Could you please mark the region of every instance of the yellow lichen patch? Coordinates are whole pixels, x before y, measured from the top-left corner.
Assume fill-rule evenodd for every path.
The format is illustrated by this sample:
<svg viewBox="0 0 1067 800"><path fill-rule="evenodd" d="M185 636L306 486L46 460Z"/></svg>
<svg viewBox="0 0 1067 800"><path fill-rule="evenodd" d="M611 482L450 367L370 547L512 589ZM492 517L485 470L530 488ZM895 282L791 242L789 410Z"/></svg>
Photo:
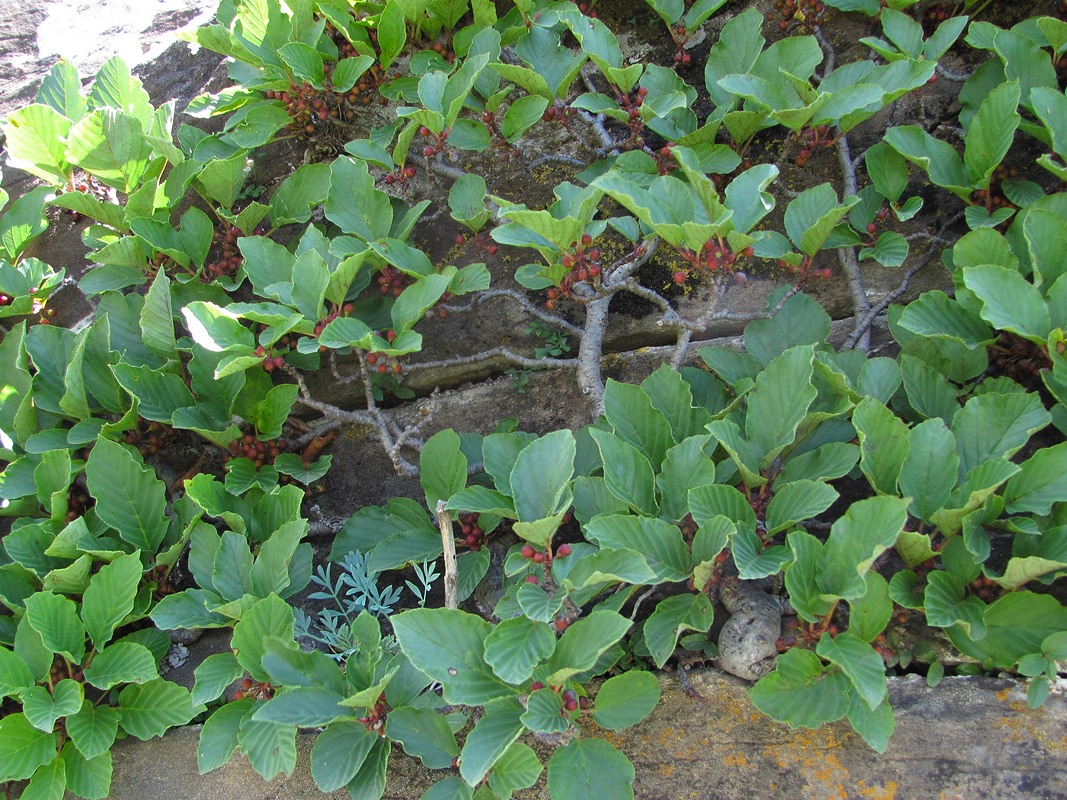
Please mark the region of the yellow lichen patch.
<svg viewBox="0 0 1067 800"><path fill-rule="evenodd" d="M740 753L729 754L724 757L723 760L724 765L732 767L743 767L748 765L747 757Z"/></svg>
<svg viewBox="0 0 1067 800"><path fill-rule="evenodd" d="M1008 687L1003 689L996 692L997 699L1003 701L1007 699L1010 695L1012 691L1012 687Z"/></svg>
<svg viewBox="0 0 1067 800"><path fill-rule="evenodd" d="M662 776L668 778L673 776L675 769L674 764L665 764L660 767L659 771Z"/></svg>
<svg viewBox="0 0 1067 800"><path fill-rule="evenodd" d="M835 751L840 750L843 744L838 734L829 729L792 731L781 743L763 748L765 755L774 760L780 768L796 770L803 778L810 796L816 800L847 800L848 796L845 786L851 783L851 773L840 761Z"/></svg>
<svg viewBox="0 0 1067 800"><path fill-rule="evenodd" d="M895 800L898 784L892 780L887 781L884 786L867 786L864 780L859 780L857 784L858 793L863 797L872 800Z"/></svg>

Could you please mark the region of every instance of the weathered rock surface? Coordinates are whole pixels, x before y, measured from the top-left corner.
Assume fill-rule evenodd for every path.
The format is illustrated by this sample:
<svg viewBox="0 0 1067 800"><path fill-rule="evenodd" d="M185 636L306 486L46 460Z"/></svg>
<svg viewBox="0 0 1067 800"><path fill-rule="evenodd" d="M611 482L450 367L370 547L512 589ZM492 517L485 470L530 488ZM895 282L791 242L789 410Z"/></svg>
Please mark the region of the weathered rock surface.
<svg viewBox="0 0 1067 800"><path fill-rule="evenodd" d="M885 754L878 756L842 721L818 730L792 729L763 717L749 702L743 682L710 672L690 675L689 681L705 700L688 697L672 674L660 677L664 692L658 708L641 725L621 734L602 731L590 722L586 735L606 737L630 757L636 768L635 797L639 800L751 800L755 798L795 798L799 800L899 800L998 798L1053 800L1067 796L1067 700L1055 694L1041 710L1029 710L1021 690L1014 682L982 678L948 678L932 690L918 676L890 681L890 700L896 712L896 730ZM115 775L110 800L141 800L179 791L184 800L287 800L321 797L309 774L309 753L315 737L305 734L298 738L298 766L293 775L264 783L242 757L205 776L198 775L195 751L199 728L189 727L147 742L124 741L115 747ZM394 747L390 762L387 800L414 800L445 772L432 773ZM516 796L523 800L549 800L544 780L535 788ZM326 796L339 799L349 797L344 790ZM543 760L551 752L540 747Z"/></svg>

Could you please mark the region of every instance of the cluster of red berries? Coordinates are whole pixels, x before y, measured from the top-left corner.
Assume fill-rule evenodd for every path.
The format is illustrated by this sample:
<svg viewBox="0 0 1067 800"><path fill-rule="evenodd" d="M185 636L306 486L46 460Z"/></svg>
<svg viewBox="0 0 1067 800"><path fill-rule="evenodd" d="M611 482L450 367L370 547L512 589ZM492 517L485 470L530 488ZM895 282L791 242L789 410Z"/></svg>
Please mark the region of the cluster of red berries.
<svg viewBox="0 0 1067 800"><path fill-rule="evenodd" d="M157 454L160 450L174 442L178 434L171 426L161 422L153 421L146 421L142 419L138 421L137 427L124 433L123 440L128 444L135 446L143 457Z"/></svg>
<svg viewBox="0 0 1067 800"><path fill-rule="evenodd" d="M991 603L1000 597L1003 591L1002 587L993 579L985 576L980 576L968 585L970 593L987 603Z"/></svg>
<svg viewBox="0 0 1067 800"><path fill-rule="evenodd" d="M463 536L461 542L472 550L477 552L484 545L486 538L485 531L479 526L479 514L475 513L467 512L460 515L459 519L461 535Z"/></svg>
<svg viewBox="0 0 1067 800"><path fill-rule="evenodd" d="M384 727L386 719L387 707L384 692L373 707L369 707L367 714L358 718L358 721L365 726L367 730L380 736L384 736Z"/></svg>
<svg viewBox="0 0 1067 800"><path fill-rule="evenodd" d="M933 4L926 8L923 14L922 23L928 34L939 25L953 16L953 9L951 4L944 2L939 2Z"/></svg>
<svg viewBox="0 0 1067 800"><path fill-rule="evenodd" d="M813 266L813 259L809 256L805 256L800 264L794 264L782 259L778 262L780 267L794 274L798 280L802 280L828 279L832 277L832 271L828 268L815 269Z"/></svg>
<svg viewBox="0 0 1067 800"><path fill-rule="evenodd" d="M568 274L562 278L558 289L553 287L547 290L546 309L551 310L555 308L556 302L561 296L570 298L573 285L576 283L598 278L601 272L600 258L602 253L599 248L592 247L592 235L584 234L578 242L574 242L562 256L561 262L564 267L570 270Z"/></svg>
<svg viewBox="0 0 1067 800"><path fill-rule="evenodd" d="M686 27L683 23L679 23L670 28L671 35L678 47L678 49L673 58L674 63L678 66L689 66L692 61L691 55L686 51L685 46L689 42L690 34Z"/></svg>
<svg viewBox="0 0 1067 800"><path fill-rule="evenodd" d="M80 517L84 516L85 512L95 503L94 499L88 494L86 487L77 482L72 484L68 490L67 499L67 506L68 510L65 518L65 522L69 523Z"/></svg>
<svg viewBox="0 0 1067 800"><path fill-rule="evenodd" d="M247 698L258 700L267 700L273 697L274 693L274 688L269 682L257 682L249 677L245 677L241 682L240 687L234 694L234 700L239 700Z"/></svg>
<svg viewBox="0 0 1067 800"><path fill-rule="evenodd" d="M289 131L298 138L314 138L326 128L334 123L350 123L357 118L357 109L373 103L373 92L385 80L385 74L377 64L372 65L361 77L355 86L345 92L335 92L330 89L330 78L335 62L325 62L324 67L326 88L320 90L305 82L300 84L291 81L288 90L267 90L266 99L279 101L292 120L288 127ZM350 45L344 40L344 45L355 54ZM378 102L387 102L383 96ZM345 57L342 47L341 58Z"/></svg>
<svg viewBox="0 0 1067 800"><path fill-rule="evenodd" d="M254 434L246 434L230 443L229 448L232 457L245 457L251 460L257 468L272 463L276 457L287 449L287 442L282 438L265 441L259 440Z"/></svg>
<svg viewBox="0 0 1067 800"><path fill-rule="evenodd" d="M889 209L883 206L876 212L875 219L870 222L866 227L866 231L871 239L864 245L873 247L875 245L880 226L879 223L884 223L888 217Z"/></svg>
<svg viewBox="0 0 1067 800"><path fill-rule="evenodd" d="M396 358L382 353L372 352L366 356L366 361L368 365L375 369L378 374L383 375L390 373L397 375L401 374L403 370L402 366Z"/></svg>
<svg viewBox="0 0 1067 800"><path fill-rule="evenodd" d="M561 100L556 99L554 103L545 110L542 116L542 120L548 122L556 121L565 125L569 124L569 119L575 116L577 112L576 109L566 106Z"/></svg>
<svg viewBox="0 0 1067 800"><path fill-rule="evenodd" d="M468 241L473 241L479 250L483 250L488 256L495 256L499 249L498 245L490 239L482 231L470 236L463 234L458 234L455 238L455 244L461 247L466 245Z"/></svg>
<svg viewBox="0 0 1067 800"><path fill-rule="evenodd" d="M803 167L811 156L812 150L818 147L832 147L837 141L838 137L832 136L829 126L824 124L811 128L805 128L800 136L802 147L795 161L797 167Z"/></svg>
<svg viewBox="0 0 1067 800"><path fill-rule="evenodd" d="M285 362L284 356L281 351L273 348L269 350L260 344L255 350L255 355L262 358L262 366L265 371L269 373L282 367Z"/></svg>
<svg viewBox="0 0 1067 800"><path fill-rule="evenodd" d="M237 246L237 239L245 235L234 225L222 224L214 230L212 249L209 255L209 259L204 269L204 278L209 281L217 277L234 276L243 264L243 258ZM266 228L259 228L254 232L261 235L266 232Z"/></svg>
<svg viewBox="0 0 1067 800"><path fill-rule="evenodd" d="M376 278L379 290L383 294L387 294L391 293L394 297L398 297L411 282L410 277L392 265L387 265L381 269Z"/></svg>
<svg viewBox="0 0 1067 800"><path fill-rule="evenodd" d="M551 691L561 694L561 698L564 712L568 713L572 713L578 710L582 705L576 692L571 689L567 689L563 690L561 686L551 687ZM545 684L541 681L533 681L528 689L531 693L545 688Z"/></svg>
<svg viewBox="0 0 1067 800"><path fill-rule="evenodd" d="M341 306L336 307L331 311L322 319L317 322L314 328L314 335L319 336L328 324L339 317L343 313L347 315L353 311L354 307L352 303L346 303Z"/></svg>
<svg viewBox="0 0 1067 800"><path fill-rule="evenodd" d="M528 543L521 548L520 552L523 558L530 560L537 564L550 563L553 558L563 558L569 556L572 552L572 547L566 543L561 544L555 549L555 553L551 554L545 551L538 550Z"/></svg>
<svg viewBox="0 0 1067 800"><path fill-rule="evenodd" d="M420 126L417 133L424 138L431 137L433 141L425 146L422 152L425 157L429 158L445 150L447 141L449 134L449 130L445 130L438 134L434 132L426 126Z"/></svg>
<svg viewBox="0 0 1067 800"><path fill-rule="evenodd" d="M395 171L386 174L382 179L385 184L390 185L399 184L403 185L416 176L417 172L415 167L409 165L402 168L398 167Z"/></svg>
<svg viewBox="0 0 1067 800"><path fill-rule="evenodd" d="M665 145L651 153L652 157L656 163L658 175L666 175L678 168L677 160L673 151L676 146L674 142L667 142Z"/></svg>
<svg viewBox="0 0 1067 800"><path fill-rule="evenodd" d="M766 16L767 22L774 22L777 18L777 26L779 30L785 32L794 24L810 29L821 26L825 5L819 0L775 0L775 12L768 12Z"/></svg>
<svg viewBox="0 0 1067 800"><path fill-rule="evenodd" d="M981 204L986 206L990 212L1000 208L1017 208L1003 194L1002 185L1005 180L1016 179L1019 175L1018 168L999 165L991 177L989 190L977 190L974 194Z"/></svg>
<svg viewBox="0 0 1067 800"><path fill-rule="evenodd" d="M721 269L725 270L733 267L738 258L742 257L749 258L753 256L753 250L751 246L747 247L735 254L725 242L712 239L707 241L698 252L687 248L682 248L678 254L694 268L714 272ZM684 284L688 277L688 273L682 269L673 274L674 282L679 285Z"/></svg>
<svg viewBox="0 0 1067 800"><path fill-rule="evenodd" d="M61 656L57 655L54 660L50 670L50 677L53 686L60 681L67 678L80 682L84 682L84 673L80 666L70 664Z"/></svg>
<svg viewBox="0 0 1067 800"><path fill-rule="evenodd" d="M160 252L155 252L149 260L146 272L149 277L153 277L157 274L159 270L163 270L168 275L172 274L178 265L170 256Z"/></svg>
<svg viewBox="0 0 1067 800"><path fill-rule="evenodd" d="M644 145L644 139L642 135L645 125L640 109L644 104L648 91L646 87L639 87L631 93L623 93L613 86L620 109L627 113L627 123L630 129L630 136L622 145L623 149L629 150Z"/></svg>

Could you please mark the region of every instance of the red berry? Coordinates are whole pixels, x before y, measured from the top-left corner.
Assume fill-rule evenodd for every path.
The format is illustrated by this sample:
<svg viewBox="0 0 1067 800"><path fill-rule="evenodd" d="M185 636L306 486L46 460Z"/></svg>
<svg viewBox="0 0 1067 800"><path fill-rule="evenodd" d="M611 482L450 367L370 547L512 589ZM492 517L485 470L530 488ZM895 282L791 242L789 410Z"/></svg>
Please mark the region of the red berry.
<svg viewBox="0 0 1067 800"><path fill-rule="evenodd" d="M867 225L867 232L872 235L876 233L878 229L878 225L873 222Z"/></svg>
<svg viewBox="0 0 1067 800"><path fill-rule="evenodd" d="M535 552L530 558L536 563L542 563L545 561L545 557L544 553L540 552Z"/></svg>
<svg viewBox="0 0 1067 800"><path fill-rule="evenodd" d="M418 132L420 136L427 136L431 135L430 129L426 126L420 126Z"/></svg>
<svg viewBox="0 0 1067 800"><path fill-rule="evenodd" d="M564 543L559 546L556 550L556 557L565 557L572 553L572 547L568 544Z"/></svg>
<svg viewBox="0 0 1067 800"><path fill-rule="evenodd" d="M539 580L537 576L532 574L528 574L525 578L525 582L535 585L539 584Z"/></svg>
<svg viewBox="0 0 1067 800"><path fill-rule="evenodd" d="M674 273L673 279L676 284L681 285L685 283L687 279L686 273L682 271L679 271Z"/></svg>
<svg viewBox="0 0 1067 800"><path fill-rule="evenodd" d="M573 712L577 710L579 706L578 699L568 699L563 703L564 709L568 712Z"/></svg>
<svg viewBox="0 0 1067 800"><path fill-rule="evenodd" d="M409 166L404 168L403 173L404 177L409 179L415 177L416 171L414 167Z"/></svg>
<svg viewBox="0 0 1067 800"><path fill-rule="evenodd" d="M528 544L527 544L522 547L521 552L522 556L527 559L531 559L535 554L535 548Z"/></svg>
<svg viewBox="0 0 1067 800"><path fill-rule="evenodd" d="M558 617L555 621L554 626L555 624L556 629L561 631L567 629L569 622L565 617Z"/></svg>
<svg viewBox="0 0 1067 800"><path fill-rule="evenodd" d="M531 692L539 690L544 688L544 683L540 681L534 681L529 687Z"/></svg>

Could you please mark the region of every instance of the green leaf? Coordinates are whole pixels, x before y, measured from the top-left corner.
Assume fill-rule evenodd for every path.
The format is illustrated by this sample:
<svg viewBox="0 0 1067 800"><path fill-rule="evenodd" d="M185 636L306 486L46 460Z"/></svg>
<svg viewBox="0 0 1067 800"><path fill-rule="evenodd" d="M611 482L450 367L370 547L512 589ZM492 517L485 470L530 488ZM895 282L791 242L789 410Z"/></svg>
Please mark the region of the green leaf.
<svg viewBox="0 0 1067 800"><path fill-rule="evenodd" d="M1050 514L1053 504L1067 499L1067 443L1062 443L1047 447L1043 447L1021 465L1021 471L1009 479L1004 491L1005 509L1007 513L1032 513L1042 515Z"/></svg>
<svg viewBox="0 0 1067 800"><path fill-rule="evenodd" d="M941 419L929 419L914 427L910 435L910 443L898 477L901 493L912 498L911 511L921 518L929 521L934 513L945 505L955 485L959 467L959 458L956 453L954 438Z"/></svg>
<svg viewBox="0 0 1067 800"><path fill-rule="evenodd" d="M858 695L853 693L847 715L848 721L856 731L872 749L879 753L884 753L895 726L895 720L888 699L872 710Z"/></svg>
<svg viewBox="0 0 1067 800"><path fill-rule="evenodd" d="M565 510L570 503L569 485L573 474L576 443L573 434L568 430L560 430L548 434L530 443L517 454L510 478L510 487L518 519L524 522L530 522L551 517Z"/></svg>
<svg viewBox="0 0 1067 800"><path fill-rule="evenodd" d="M654 408L649 397L640 387L608 379L604 394L605 415L616 435L640 450L653 465L659 465L663 460L667 450L675 444L670 425L663 413Z"/></svg>
<svg viewBox="0 0 1067 800"><path fill-rule="evenodd" d="M792 727L816 728L825 723L834 721L844 716L849 708L849 681L842 672L836 669L828 671L814 652L794 647L778 657L776 669L759 680L748 693L755 707L773 719L788 723Z"/></svg>
<svg viewBox="0 0 1067 800"><path fill-rule="evenodd" d="M521 684L529 679L537 665L549 656L555 648L556 638L550 626L544 621L538 621L524 617L518 617L500 622L485 639L485 660L502 680L512 684ZM545 594L539 587L529 586L532 590ZM520 588L520 592L526 588L527 584Z"/></svg>
<svg viewBox="0 0 1067 800"><path fill-rule="evenodd" d="M585 533L588 539L607 549L633 549L644 555L658 582L687 580L692 565L690 555L678 527L659 519L619 514L599 515L585 525Z"/></svg>
<svg viewBox="0 0 1067 800"><path fill-rule="evenodd" d="M133 609L138 586L143 572L140 557L136 554L122 556L103 566L92 578L84 593L81 616L87 631L97 649L101 648L110 640L115 628Z"/></svg>
<svg viewBox="0 0 1067 800"><path fill-rule="evenodd" d="M195 683L191 693L191 699L194 704L208 703L220 697L228 686L243 676L244 670L231 652L211 654L200 663L194 671Z"/></svg>
<svg viewBox="0 0 1067 800"><path fill-rule="evenodd" d="M969 173L962 160L951 145L935 138L918 126L902 126L888 129L883 139L895 150L908 160L917 164L928 173L934 183L952 192L965 201L972 193L972 183Z"/></svg>
<svg viewBox="0 0 1067 800"><path fill-rule="evenodd" d="M68 734L78 749L85 758L91 760L109 751L116 738L120 715L116 709L109 706L95 706L89 701L83 701L81 709L77 713L67 717L65 725Z"/></svg>
<svg viewBox="0 0 1067 800"><path fill-rule="evenodd" d="M0 719L0 780L4 781L29 779L42 766L52 761L56 756L56 734L42 732L31 725L23 713L12 713Z"/></svg>
<svg viewBox="0 0 1067 800"><path fill-rule="evenodd" d="M773 497L767 507L765 520L768 534L772 535L797 522L816 516L826 510L838 498L838 492L827 484L816 480L803 479L786 483L779 482Z"/></svg>
<svg viewBox="0 0 1067 800"><path fill-rule="evenodd" d="M897 481L908 453L909 443L909 432L905 424L882 404L870 397L865 397L856 407L853 413L853 421L860 443L861 460L860 467L874 489L884 494L895 494Z"/></svg>
<svg viewBox="0 0 1067 800"><path fill-rule="evenodd" d="M331 792L343 787L351 781L365 761L373 746L380 738L368 730L361 724L338 721L325 729L317 738L311 752L311 773L319 790L323 792Z"/></svg>
<svg viewBox="0 0 1067 800"><path fill-rule="evenodd" d="M343 695L324 688L313 686L299 686L286 689L258 707L250 719L259 722L266 722L303 727L316 727L328 725L333 722L353 715L351 711L339 704L345 699Z"/></svg>
<svg viewBox="0 0 1067 800"><path fill-rule="evenodd" d="M391 739L400 743L408 755L418 757L428 769L441 769L450 766L459 749L454 736L445 718L434 709L424 708L401 707L390 712L387 718L386 735Z"/></svg>
<svg viewBox="0 0 1067 800"><path fill-rule="evenodd" d="M77 67L65 60L60 60L53 65L39 87L35 98L37 102L50 106L69 120L76 121L86 114L87 101L82 92L82 84Z"/></svg>
<svg viewBox="0 0 1067 800"><path fill-rule="evenodd" d="M70 130L67 140L67 159L110 186L128 194L135 191L147 168L153 149L144 137L140 121L128 114L109 108L103 108L94 111L76 123Z"/></svg>
<svg viewBox="0 0 1067 800"><path fill-rule="evenodd" d="M158 678L143 684L126 686L119 695L120 724L125 731L136 738L143 740L162 735L169 728L186 724L196 715L206 710L203 705L193 706L188 689L171 682Z"/></svg>
<svg viewBox="0 0 1067 800"><path fill-rule="evenodd" d="M465 486L467 478L467 460L461 451L459 435L451 429L444 429L433 436L424 444L420 457L420 478L426 498L427 507L435 514L438 501L446 501Z"/></svg>
<svg viewBox="0 0 1067 800"><path fill-rule="evenodd" d="M963 268L964 283L983 303L980 313L983 319L995 328L1007 330L1041 343L1045 342L1051 329L1049 311L1037 288L1023 277L1017 270L989 264Z"/></svg>
<svg viewBox="0 0 1067 800"><path fill-rule="evenodd" d="M821 184L804 191L792 200L787 208L784 219L786 231L793 243L808 256L814 256L850 208L860 199L856 196L849 197L839 205L836 193L830 184Z"/></svg>
<svg viewBox="0 0 1067 800"><path fill-rule="evenodd" d="M86 464L87 483L90 491L97 501L96 510L101 519L117 530L122 539L143 550L155 553L166 534L168 521L164 513L166 502L164 483L154 477L154 471L144 467L125 448L106 439L99 439Z"/></svg>
<svg viewBox="0 0 1067 800"><path fill-rule="evenodd" d="M685 630L706 631L710 628L714 614L711 602L703 592L692 594L682 594L669 597L659 602L644 624L642 629L646 645L659 669L674 652L678 637Z"/></svg>
<svg viewBox="0 0 1067 800"><path fill-rule="evenodd" d="M968 127L965 142L964 163L970 174L973 184L980 188L988 188L990 178L1009 150L1020 122L1018 107L1020 99L1020 84L1015 80L1000 85L985 97Z"/></svg>
<svg viewBox="0 0 1067 800"><path fill-rule="evenodd" d="M721 484L715 484L696 488L690 491L689 500L694 520L701 526L720 515L747 528L755 529L756 523L755 514L745 495L735 487Z"/></svg>
<svg viewBox="0 0 1067 800"><path fill-rule="evenodd" d="M748 412L745 423L746 436L754 445L762 466L768 464L784 449L795 441L797 429L818 393L812 383L814 349L810 345L791 348L772 360L757 377L755 389L748 395Z"/></svg>
<svg viewBox="0 0 1067 800"><path fill-rule="evenodd" d="M557 685L577 674L593 667L602 653L618 642L630 628L630 620L612 611L597 608L586 617L571 623L560 638L547 666L551 672L544 682L549 685Z"/></svg>
<svg viewBox="0 0 1067 800"><path fill-rule="evenodd" d="M607 797L616 800L633 800L634 767L626 756L604 739L584 738L575 740L554 752L548 763L548 785L551 796L563 800L602 800Z"/></svg>
<svg viewBox="0 0 1067 800"><path fill-rule="evenodd" d="M501 133L509 143L513 143L518 139L541 118L550 101L545 98L536 94L530 94L525 96L518 98L510 104L501 121Z"/></svg>
<svg viewBox="0 0 1067 800"><path fill-rule="evenodd" d="M83 685L68 678L60 681L53 687L51 693L44 686L34 686L22 694L23 711L28 721L36 728L50 734L54 729L56 721L79 711L83 701Z"/></svg>
<svg viewBox="0 0 1067 800"><path fill-rule="evenodd" d="M840 668L848 678L856 692L873 711L887 699L887 690L884 661L876 651L859 637L847 630L834 637L828 636L821 637L816 647L816 653Z"/></svg>
<svg viewBox="0 0 1067 800"><path fill-rule="evenodd" d="M769 319L754 320L745 327L744 340L746 351L754 356L765 366L789 348L801 345L817 345L825 342L830 332L830 317L818 302L804 294L796 294L787 301L777 313ZM774 307L778 301L775 295L768 299L768 310Z"/></svg>
<svg viewBox="0 0 1067 800"><path fill-rule="evenodd" d="M48 105L31 104L15 111L9 115L3 128L8 152L7 164L14 168L21 169L55 186L60 186L66 183L74 168L67 161L64 143L70 131L73 122Z"/></svg>
<svg viewBox="0 0 1067 800"><path fill-rule="evenodd" d="M849 602L849 632L853 633L866 642L871 642L884 630L893 613L893 604L890 597L888 583L879 573L873 571L866 573L865 580L868 589L861 598Z"/></svg>
<svg viewBox="0 0 1067 800"><path fill-rule="evenodd" d="M90 666L85 669L85 678L87 682L98 688L106 691L122 683L145 683L158 677L159 673L156 659L146 646L132 642L116 642L100 650L95 656Z"/></svg>
<svg viewBox="0 0 1067 800"><path fill-rule="evenodd" d="M658 511L655 495L655 479L652 467L646 458L635 448L609 432L591 428L590 433L600 452L604 468L604 477L609 491L636 511L653 515Z"/></svg>
<svg viewBox="0 0 1067 800"><path fill-rule="evenodd" d="M659 681L651 672L634 670L611 678L603 684L596 696L594 711L594 718L600 727L612 730L621 730L638 723L650 714L656 708L661 692Z"/></svg>
<svg viewBox="0 0 1067 800"><path fill-rule="evenodd" d="M992 460L1012 457L1029 439L1031 435L1048 424L1051 418L1036 394L1028 393L996 394L992 393L972 397L954 418L951 427L957 443L957 450L960 456L960 477L966 477L976 468Z"/></svg>
<svg viewBox="0 0 1067 800"><path fill-rule="evenodd" d="M242 720L238 734L238 741L243 752L258 774L265 780L271 780L280 773L291 775L296 763L296 738L297 728L294 726L255 721L249 716Z"/></svg>
<svg viewBox="0 0 1067 800"><path fill-rule="evenodd" d="M11 650L0 647L0 698L17 697L19 693L34 686L35 682L34 677L23 659Z"/></svg>
<svg viewBox="0 0 1067 800"><path fill-rule="evenodd" d="M984 619L986 635L977 641L961 625L945 629L953 645L965 654L983 661L991 662L994 668L1009 669L1026 654L1040 652L1042 643L1046 637L1067 630L1067 609L1049 595L1041 595L1026 591L1016 591L1005 595L985 609Z"/></svg>
<svg viewBox="0 0 1067 800"><path fill-rule="evenodd" d="M861 598L867 592L864 576L878 555L895 543L907 519L907 501L896 497L876 497L853 503L841 518L832 525L830 536L818 556L816 583L824 593L848 599Z"/></svg>
<svg viewBox="0 0 1067 800"><path fill-rule="evenodd" d="M513 692L512 688L496 676L483 657L485 641L492 629L491 625L478 617L459 610L419 608L402 612L391 617L396 637L403 651L415 667L431 678L442 683L446 700L451 703L483 704L497 698L510 696Z"/></svg>
<svg viewBox="0 0 1067 800"><path fill-rule="evenodd" d="M860 259L871 258L884 267L891 268L901 266L907 258L909 251L909 246L907 240L899 234L893 231L884 231L879 235L874 247L862 247L859 255Z"/></svg>
<svg viewBox="0 0 1067 800"><path fill-rule="evenodd" d="M960 628L965 629L970 637L975 639L984 638L986 628L983 619L986 606L978 597L966 594L964 579L957 575L940 570L928 574L924 600L924 609L927 621L932 626L948 628L958 624Z"/></svg>
<svg viewBox="0 0 1067 800"><path fill-rule="evenodd" d="M519 742L514 742L496 762L489 777L489 785L498 797L506 796L510 793L531 787L535 784L543 769L541 762L531 747Z"/></svg>
<svg viewBox="0 0 1067 800"><path fill-rule="evenodd" d="M452 775L439 780L422 794L419 800L474 800L475 796L471 788L458 776ZM490 797L496 797L490 791Z"/></svg>
<svg viewBox="0 0 1067 800"><path fill-rule="evenodd" d="M196 752L199 771L203 774L222 766L228 762L238 745L239 730L242 722L250 713L256 701L249 698L227 703L216 710L205 722L202 728Z"/></svg>
<svg viewBox="0 0 1067 800"><path fill-rule="evenodd" d="M110 752L103 753L93 759L86 759L75 746L68 744L63 749L61 757L62 769L65 774L64 788L71 793L87 800L101 800L109 796L112 776L112 757Z"/></svg>
<svg viewBox="0 0 1067 800"><path fill-rule="evenodd" d="M75 664L80 664L85 654L85 643L86 633L82 623L78 616L76 603L65 597L45 591L36 593L25 600L25 619L39 635L44 646L53 653L57 653Z"/></svg>
<svg viewBox="0 0 1067 800"><path fill-rule="evenodd" d="M293 637L294 625L293 610L287 603L276 595L271 595L252 606L235 625L231 642L231 646L239 662L250 674L253 679L260 682L266 682L270 679L261 662L265 651L267 641L272 637L289 640Z"/></svg>
<svg viewBox="0 0 1067 800"><path fill-rule="evenodd" d="M515 698L492 703L486 710L486 714L477 723L467 738L461 754L460 775L468 785L474 786L484 779L485 775L512 745L523 731L523 723L521 719L524 711L522 704Z"/></svg>

